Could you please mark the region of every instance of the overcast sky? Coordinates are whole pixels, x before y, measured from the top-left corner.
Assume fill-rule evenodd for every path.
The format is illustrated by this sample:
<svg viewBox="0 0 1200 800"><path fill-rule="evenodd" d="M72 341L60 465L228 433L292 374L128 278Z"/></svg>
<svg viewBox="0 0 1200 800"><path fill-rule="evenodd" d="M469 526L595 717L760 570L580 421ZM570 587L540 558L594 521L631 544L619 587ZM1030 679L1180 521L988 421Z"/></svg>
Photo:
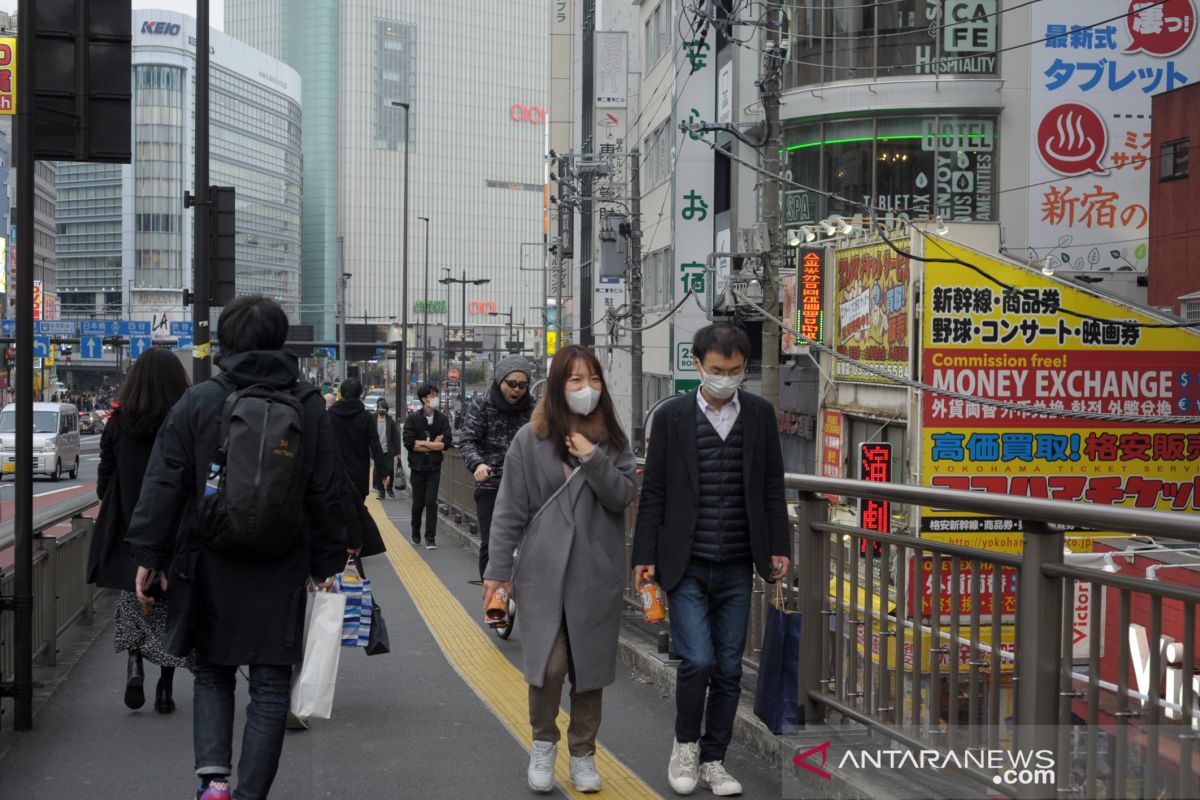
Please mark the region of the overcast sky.
<svg viewBox="0 0 1200 800"><path fill-rule="evenodd" d="M132 0L132 8L137 9L163 9L183 12L195 17L196 0ZM210 19L212 27L223 30L224 14L224 0L210 0ZM17 0L0 0L0 9L16 14L18 6Z"/></svg>

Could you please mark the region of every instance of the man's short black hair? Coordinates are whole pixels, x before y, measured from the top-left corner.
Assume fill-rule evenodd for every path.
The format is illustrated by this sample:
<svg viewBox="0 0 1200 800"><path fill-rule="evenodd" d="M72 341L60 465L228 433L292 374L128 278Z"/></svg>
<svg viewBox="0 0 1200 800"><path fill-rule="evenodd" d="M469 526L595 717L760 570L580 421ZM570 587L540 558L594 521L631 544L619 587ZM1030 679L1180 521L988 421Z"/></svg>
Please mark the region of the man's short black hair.
<svg viewBox="0 0 1200 800"><path fill-rule="evenodd" d="M350 378L342 382L340 389L342 399L360 399L363 393L363 385L358 379Z"/></svg>
<svg viewBox="0 0 1200 800"><path fill-rule="evenodd" d="M751 343L749 337L743 330L729 323L717 322L700 329L694 336L692 344L692 356L695 362L700 363L708 352L715 351L726 357L730 357L737 353L741 353L748 363L751 358Z"/></svg>
<svg viewBox="0 0 1200 800"><path fill-rule="evenodd" d="M219 317L218 340L223 356L258 350L282 350L289 330L288 318L282 308L276 301L262 295L244 295L237 298L223 309Z"/></svg>
<svg viewBox="0 0 1200 800"><path fill-rule="evenodd" d="M438 388L434 385L430 383L425 383L420 385L416 393L417 398L422 401L431 394L438 394Z"/></svg>

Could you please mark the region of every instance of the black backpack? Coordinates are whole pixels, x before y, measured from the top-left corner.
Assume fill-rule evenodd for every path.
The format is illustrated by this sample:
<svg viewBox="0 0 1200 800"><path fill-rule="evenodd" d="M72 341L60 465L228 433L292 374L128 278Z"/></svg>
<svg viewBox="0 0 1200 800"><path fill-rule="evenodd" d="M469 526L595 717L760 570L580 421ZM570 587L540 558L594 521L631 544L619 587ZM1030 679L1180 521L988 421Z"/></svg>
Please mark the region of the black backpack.
<svg viewBox="0 0 1200 800"><path fill-rule="evenodd" d="M259 384L239 389L224 379L215 379L231 391L225 400L220 422L219 446L209 477L217 479L215 491L201 493L197 535L215 553L244 560L263 561L276 559L299 547L305 536L305 499L308 465L303 446L305 397L316 393L315 387L305 383L286 391Z"/></svg>

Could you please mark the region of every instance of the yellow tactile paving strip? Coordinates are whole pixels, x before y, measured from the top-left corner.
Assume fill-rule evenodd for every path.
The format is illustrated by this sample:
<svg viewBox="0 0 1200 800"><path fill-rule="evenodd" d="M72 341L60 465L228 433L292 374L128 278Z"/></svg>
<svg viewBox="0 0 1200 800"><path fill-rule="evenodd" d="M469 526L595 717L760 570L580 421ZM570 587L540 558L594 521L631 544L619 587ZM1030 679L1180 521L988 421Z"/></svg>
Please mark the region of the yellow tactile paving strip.
<svg viewBox="0 0 1200 800"><path fill-rule="evenodd" d="M484 631L479 628L463 606L444 586L430 567L420 558L387 517L377 499L371 496L368 505L388 547L388 558L449 663L527 751L532 745L528 717L528 688L522 674L500 651ZM604 783L600 797L642 800L661 797L602 745L597 745L596 762ZM592 797L575 790L570 778L565 732L569 723L568 715L560 710L558 723L565 736L560 743L556 765L556 777L560 787L572 798Z"/></svg>

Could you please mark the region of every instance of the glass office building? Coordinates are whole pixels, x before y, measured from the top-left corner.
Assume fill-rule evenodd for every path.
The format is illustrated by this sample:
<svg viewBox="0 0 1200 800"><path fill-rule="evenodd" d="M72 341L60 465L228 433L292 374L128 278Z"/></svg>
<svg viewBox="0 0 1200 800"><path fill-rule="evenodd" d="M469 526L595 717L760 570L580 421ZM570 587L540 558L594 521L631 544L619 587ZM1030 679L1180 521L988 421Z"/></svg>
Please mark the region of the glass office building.
<svg viewBox="0 0 1200 800"><path fill-rule="evenodd" d="M318 336L333 336L337 295L338 239L342 237L343 270L348 273L347 316L350 322L387 325L400 319L404 239L405 112L393 103L410 103L408 146L411 209L407 211L409 238L409 343L418 343L428 297L430 326L462 324L462 290L437 284L445 267L458 277L491 280L485 285L468 287L466 325L476 329L506 325L507 319L487 315L513 308L515 326L541 327L541 276L548 30L545 4L534 0L473 4L467 17L461 4L405 0L226 0L227 32L298 69L304 82L304 320L318 326ZM424 258L429 245L428 292Z"/></svg>
<svg viewBox="0 0 1200 800"><path fill-rule="evenodd" d="M155 335L167 336L170 322L190 319L190 309L183 306L183 289L192 287L193 211L183 207L184 192L193 192L195 20L177 13L141 10L133 12L133 163L129 166L80 163L61 163L58 174L57 250L60 266L59 282L64 317L119 316L152 321ZM293 69L214 30L211 35L210 183L236 188L236 292L265 294L281 301L295 315L300 310L301 134L300 78Z"/></svg>

